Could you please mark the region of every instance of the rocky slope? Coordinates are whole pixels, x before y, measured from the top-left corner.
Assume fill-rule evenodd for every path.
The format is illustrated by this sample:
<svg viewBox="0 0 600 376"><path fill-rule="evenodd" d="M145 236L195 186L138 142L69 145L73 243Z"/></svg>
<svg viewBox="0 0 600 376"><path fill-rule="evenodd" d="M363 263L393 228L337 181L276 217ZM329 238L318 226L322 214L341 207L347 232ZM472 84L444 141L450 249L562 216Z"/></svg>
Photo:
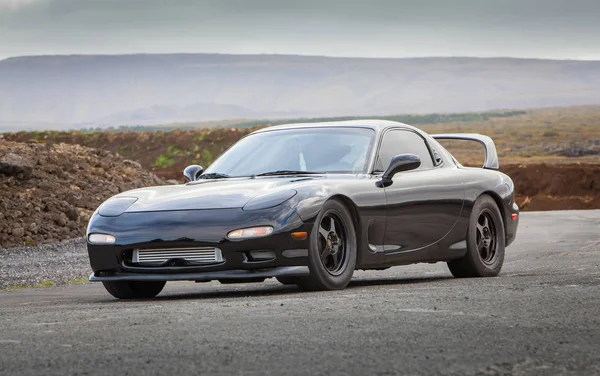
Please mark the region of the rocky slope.
<svg viewBox="0 0 600 376"><path fill-rule="evenodd" d="M144 170L137 162L129 161L103 150L92 149L77 145L29 142L21 143L0 140L0 248L49 243L83 236L89 219L94 210L107 198L120 192L139 187L164 184L163 180Z"/></svg>

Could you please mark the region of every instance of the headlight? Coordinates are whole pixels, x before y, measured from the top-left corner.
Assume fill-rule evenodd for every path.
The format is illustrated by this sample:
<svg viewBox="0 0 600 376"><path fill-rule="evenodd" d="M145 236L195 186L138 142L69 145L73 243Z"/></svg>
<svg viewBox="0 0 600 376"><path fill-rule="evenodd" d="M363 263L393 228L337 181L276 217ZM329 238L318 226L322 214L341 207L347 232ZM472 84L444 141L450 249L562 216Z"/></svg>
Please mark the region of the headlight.
<svg viewBox="0 0 600 376"><path fill-rule="evenodd" d="M108 200L101 205L98 212L100 216L109 217L117 217L124 213L124 212L139 199L135 197L116 197Z"/></svg>
<svg viewBox="0 0 600 376"><path fill-rule="evenodd" d="M250 200L242 209L247 211L265 209L277 206L294 197L298 192L294 190L283 190L285 191L280 191L256 197Z"/></svg>
<svg viewBox="0 0 600 376"><path fill-rule="evenodd" d="M239 229L229 232L227 236L231 239L242 239L259 237L266 236L270 235L273 231L273 227L269 226L264 226L260 227L255 227L251 228Z"/></svg>
<svg viewBox="0 0 600 376"><path fill-rule="evenodd" d="M98 244L114 244L116 240L114 236L106 234L89 234L88 239L89 243Z"/></svg>

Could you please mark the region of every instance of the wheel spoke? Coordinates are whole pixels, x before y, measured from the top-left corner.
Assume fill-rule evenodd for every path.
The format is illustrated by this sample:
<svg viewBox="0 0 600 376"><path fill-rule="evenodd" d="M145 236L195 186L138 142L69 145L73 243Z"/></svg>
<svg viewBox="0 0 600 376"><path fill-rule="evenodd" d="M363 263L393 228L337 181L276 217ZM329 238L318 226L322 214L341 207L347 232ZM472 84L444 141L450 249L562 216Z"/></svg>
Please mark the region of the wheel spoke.
<svg viewBox="0 0 600 376"><path fill-rule="evenodd" d="M330 232L335 233L333 234L337 234L336 231L334 218L332 217L330 217Z"/></svg>
<svg viewBox="0 0 600 376"><path fill-rule="evenodd" d="M479 223L478 221L477 226L477 231L480 232L481 235L483 235L483 233L485 226L480 224Z"/></svg>
<svg viewBox="0 0 600 376"><path fill-rule="evenodd" d="M319 234L325 238L326 241L329 233L327 230L326 230L321 226L319 226Z"/></svg>
<svg viewBox="0 0 600 376"><path fill-rule="evenodd" d="M489 255L489 251L487 247L481 247L480 252L481 256L483 260L487 260L487 259Z"/></svg>
<svg viewBox="0 0 600 376"><path fill-rule="evenodd" d="M339 255L340 253L338 249L338 252L334 253L331 254L332 260L333 260L332 267L333 270L337 270L337 269L339 265Z"/></svg>
<svg viewBox="0 0 600 376"><path fill-rule="evenodd" d="M488 228L489 230L489 224L488 220L487 215L484 215L484 220L483 224L482 224L484 228Z"/></svg>
<svg viewBox="0 0 600 376"><path fill-rule="evenodd" d="M327 260L328 258L331 254L331 250L329 247L325 247L325 248L322 253L321 251L320 257L324 265L328 264L327 263Z"/></svg>

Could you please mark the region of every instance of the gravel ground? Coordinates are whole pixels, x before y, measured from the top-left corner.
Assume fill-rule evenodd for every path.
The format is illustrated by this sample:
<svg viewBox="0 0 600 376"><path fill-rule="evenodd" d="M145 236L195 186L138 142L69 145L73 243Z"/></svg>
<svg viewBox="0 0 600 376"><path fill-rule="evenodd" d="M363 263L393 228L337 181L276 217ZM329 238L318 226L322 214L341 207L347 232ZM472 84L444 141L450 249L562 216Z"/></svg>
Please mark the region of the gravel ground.
<svg viewBox="0 0 600 376"><path fill-rule="evenodd" d="M57 285L64 285L75 279L87 278L91 272L84 237L63 242L33 247L22 247L6 249L0 249L0 289L12 286L33 286L46 282L51 282Z"/></svg>

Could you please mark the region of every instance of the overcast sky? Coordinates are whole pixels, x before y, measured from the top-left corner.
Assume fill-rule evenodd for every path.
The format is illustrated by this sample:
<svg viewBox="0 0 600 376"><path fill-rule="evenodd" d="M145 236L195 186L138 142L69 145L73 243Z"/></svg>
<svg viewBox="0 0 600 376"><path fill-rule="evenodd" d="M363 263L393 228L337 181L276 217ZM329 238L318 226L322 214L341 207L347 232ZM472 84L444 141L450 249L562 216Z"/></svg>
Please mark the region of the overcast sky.
<svg viewBox="0 0 600 376"><path fill-rule="evenodd" d="M600 60L600 0L0 0L0 59L11 56L51 54L105 54L194 52L299 54L309 55L383 57L460 56L497 56Z"/></svg>

